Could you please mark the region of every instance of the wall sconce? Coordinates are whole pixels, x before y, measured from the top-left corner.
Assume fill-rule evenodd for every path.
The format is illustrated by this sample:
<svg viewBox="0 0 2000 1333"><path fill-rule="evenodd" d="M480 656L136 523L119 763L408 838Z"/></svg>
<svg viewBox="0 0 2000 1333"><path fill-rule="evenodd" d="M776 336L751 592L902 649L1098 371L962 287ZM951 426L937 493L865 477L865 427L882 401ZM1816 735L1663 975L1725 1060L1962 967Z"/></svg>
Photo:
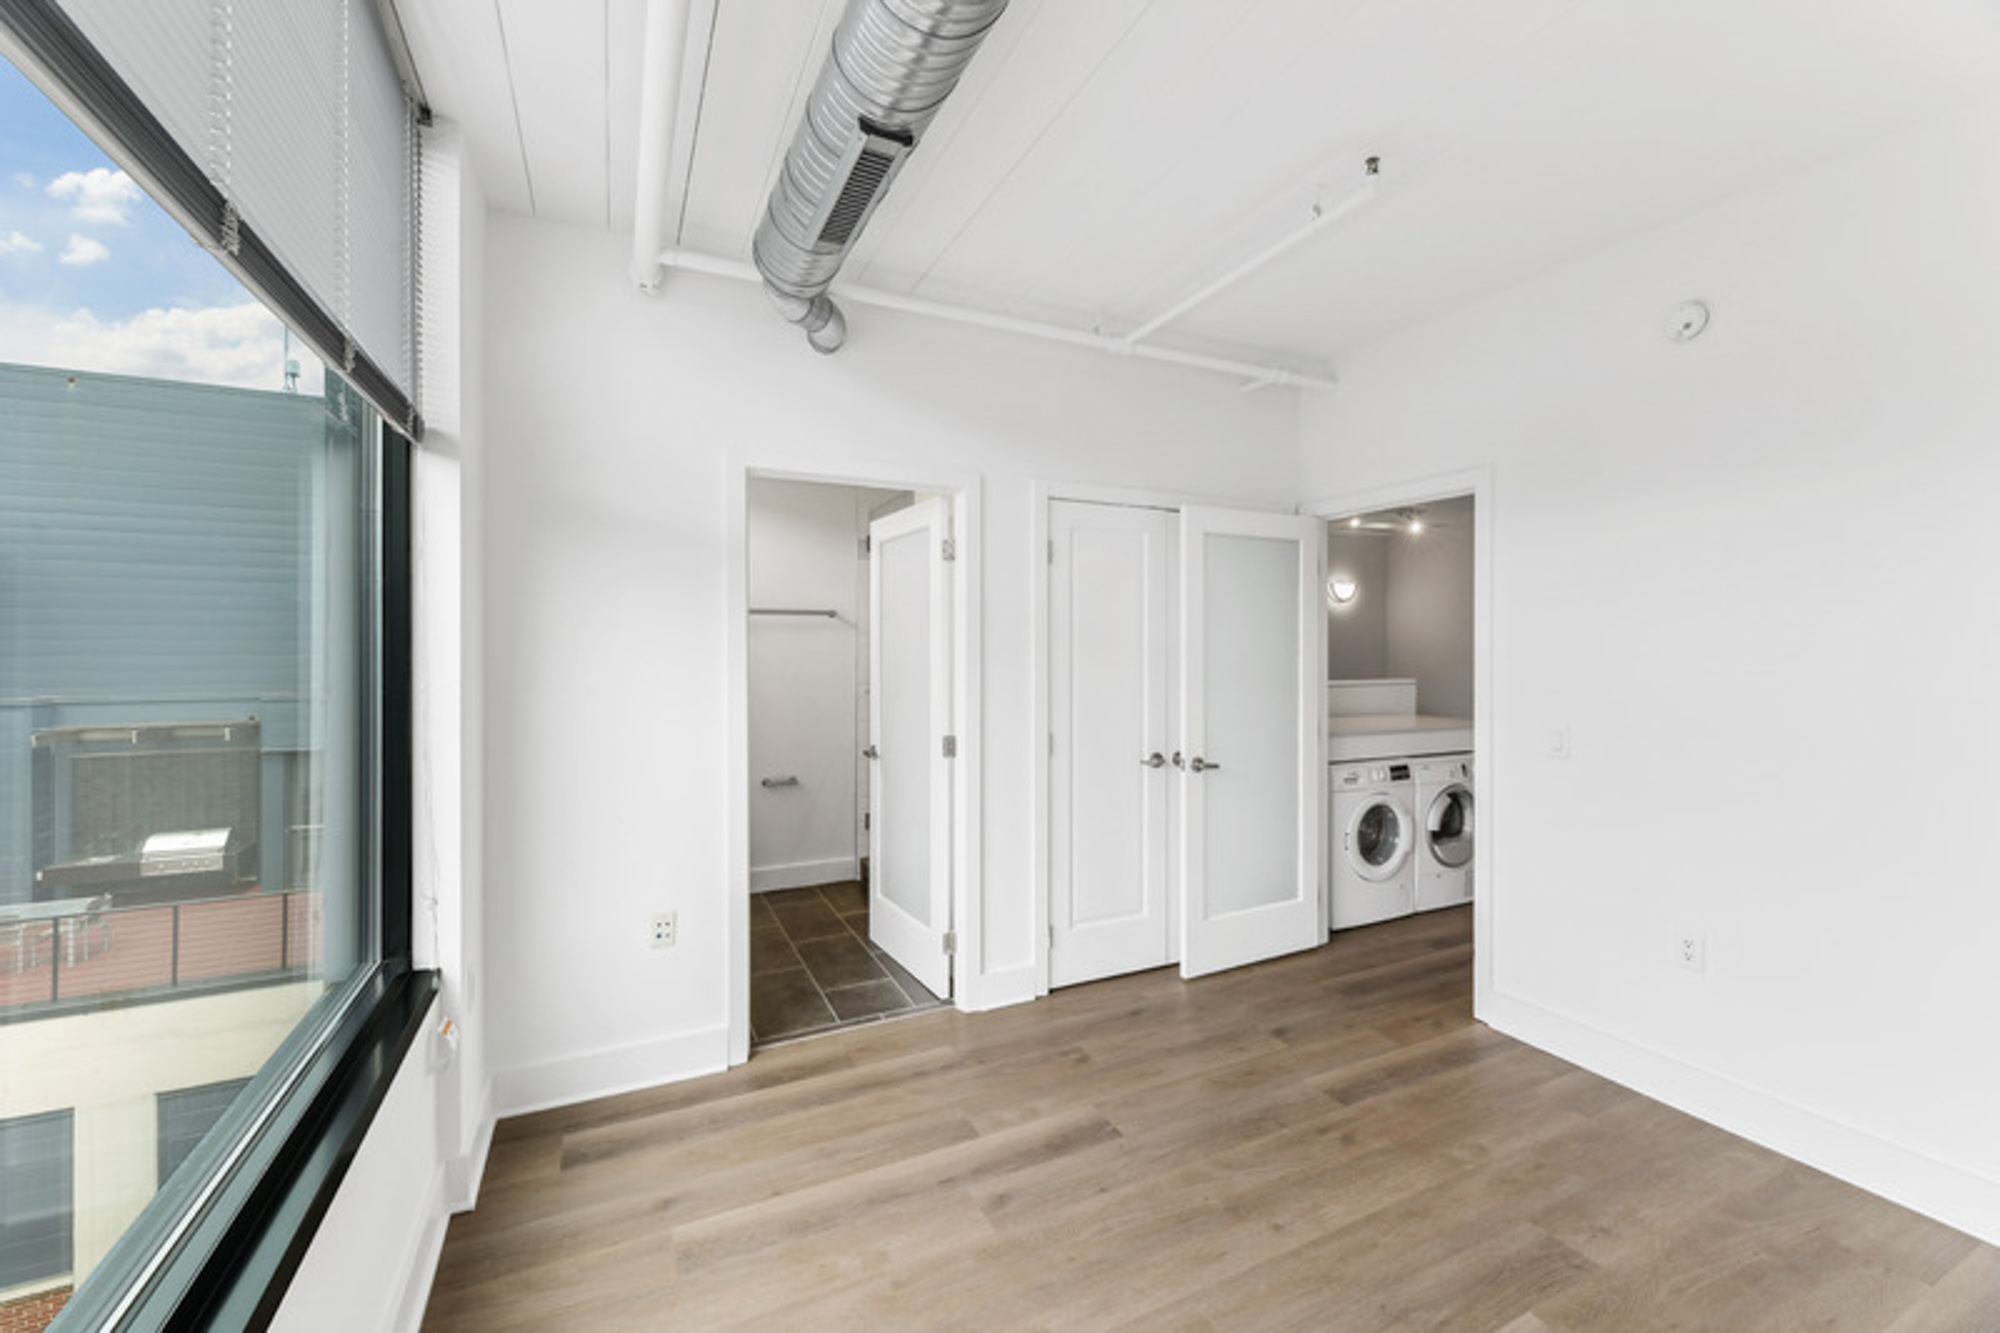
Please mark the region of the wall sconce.
<svg viewBox="0 0 2000 1333"><path fill-rule="evenodd" d="M1353 601L1358 589L1356 582L1351 578L1336 575L1327 581L1326 590L1331 605L1343 605Z"/></svg>

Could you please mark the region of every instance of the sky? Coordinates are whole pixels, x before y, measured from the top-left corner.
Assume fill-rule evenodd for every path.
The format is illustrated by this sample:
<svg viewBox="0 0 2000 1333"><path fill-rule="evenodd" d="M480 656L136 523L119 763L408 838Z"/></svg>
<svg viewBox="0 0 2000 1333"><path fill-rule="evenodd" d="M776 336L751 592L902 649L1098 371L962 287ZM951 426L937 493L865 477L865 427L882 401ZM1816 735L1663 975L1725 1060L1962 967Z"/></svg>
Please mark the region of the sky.
<svg viewBox="0 0 2000 1333"><path fill-rule="evenodd" d="M279 391L283 388L284 331L280 322L13 66L0 59L0 361ZM299 391L320 393L321 364L294 338L291 355L300 362Z"/></svg>

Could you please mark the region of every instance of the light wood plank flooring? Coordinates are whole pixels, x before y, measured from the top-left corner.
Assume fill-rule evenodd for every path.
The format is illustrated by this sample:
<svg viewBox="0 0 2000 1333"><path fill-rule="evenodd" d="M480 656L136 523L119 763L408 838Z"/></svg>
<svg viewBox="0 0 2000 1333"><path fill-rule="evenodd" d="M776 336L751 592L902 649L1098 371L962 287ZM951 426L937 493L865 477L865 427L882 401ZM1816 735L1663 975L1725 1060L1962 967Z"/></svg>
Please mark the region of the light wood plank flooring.
<svg viewBox="0 0 2000 1333"><path fill-rule="evenodd" d="M1715 1329L2000 1330L2000 1251L1659 1105L1484 1028L1470 1019L1470 914L1462 908L1344 934L1324 949L1188 984L1162 971L1066 990L1033 1005L972 1017L944 1010L773 1048L726 1074L504 1122L498 1131L477 1211L452 1221L424 1328L435 1330L805 1329L1325 1329L1582 1330Z"/></svg>

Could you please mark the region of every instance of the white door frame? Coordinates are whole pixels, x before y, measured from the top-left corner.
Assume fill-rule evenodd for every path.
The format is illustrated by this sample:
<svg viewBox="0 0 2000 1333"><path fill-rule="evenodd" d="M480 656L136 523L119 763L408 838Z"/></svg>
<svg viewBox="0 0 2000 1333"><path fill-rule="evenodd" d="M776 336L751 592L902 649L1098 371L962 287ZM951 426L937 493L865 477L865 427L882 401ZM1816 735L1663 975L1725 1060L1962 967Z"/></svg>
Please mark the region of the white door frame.
<svg viewBox="0 0 2000 1333"><path fill-rule="evenodd" d="M1496 922L1498 903L1495 851L1499 826L1494 742L1493 670L1493 556L1496 513L1493 497L1493 470L1490 465L1361 490L1341 492L1301 505L1298 512L1329 520L1379 510L1469 496L1474 500L1474 755L1478 819L1477 848L1472 866L1474 928L1474 1016L1487 1019L1494 990Z"/></svg>
<svg viewBox="0 0 2000 1333"><path fill-rule="evenodd" d="M747 536L748 481L753 478L935 493L950 497L956 554L952 576L953 705L959 764L952 790L952 928L957 934L953 1003L962 1010L978 1009L981 953L981 777L983 748L981 730L981 483L978 474L953 471L925 472L907 465L858 463L841 470L822 461L772 454L732 455L727 465L726 542L727 709L728 897L726 928L728 1063L733 1066L748 1060L750 1044L749 1003L748 629Z"/></svg>
<svg viewBox="0 0 2000 1333"><path fill-rule="evenodd" d="M1035 996L1050 993L1051 876L1049 863L1051 840L1049 824L1051 705L1049 610L1051 602L1050 567L1047 555L1052 534L1050 504L1061 501L1159 509L1177 513L1189 505L1266 512L1305 512L1282 504L1263 504L1202 494L1065 482L1036 481L1032 486L1030 557L1038 570L1030 581L1029 631L1033 673L1031 746L1033 755L1030 801ZM1181 900L1179 870L1170 856L1168 883L1169 912L1179 912Z"/></svg>

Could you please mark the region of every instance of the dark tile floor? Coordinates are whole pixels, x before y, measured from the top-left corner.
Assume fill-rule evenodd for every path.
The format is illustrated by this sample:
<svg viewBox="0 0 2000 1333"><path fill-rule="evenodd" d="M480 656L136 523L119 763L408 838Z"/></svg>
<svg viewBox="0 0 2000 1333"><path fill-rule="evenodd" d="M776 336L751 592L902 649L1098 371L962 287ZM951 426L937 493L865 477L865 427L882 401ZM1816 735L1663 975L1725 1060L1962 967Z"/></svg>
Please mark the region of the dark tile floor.
<svg viewBox="0 0 2000 1333"><path fill-rule="evenodd" d="M764 1044L941 1006L943 1002L868 940L868 895L864 884L852 881L751 895L751 1023L753 1043Z"/></svg>

